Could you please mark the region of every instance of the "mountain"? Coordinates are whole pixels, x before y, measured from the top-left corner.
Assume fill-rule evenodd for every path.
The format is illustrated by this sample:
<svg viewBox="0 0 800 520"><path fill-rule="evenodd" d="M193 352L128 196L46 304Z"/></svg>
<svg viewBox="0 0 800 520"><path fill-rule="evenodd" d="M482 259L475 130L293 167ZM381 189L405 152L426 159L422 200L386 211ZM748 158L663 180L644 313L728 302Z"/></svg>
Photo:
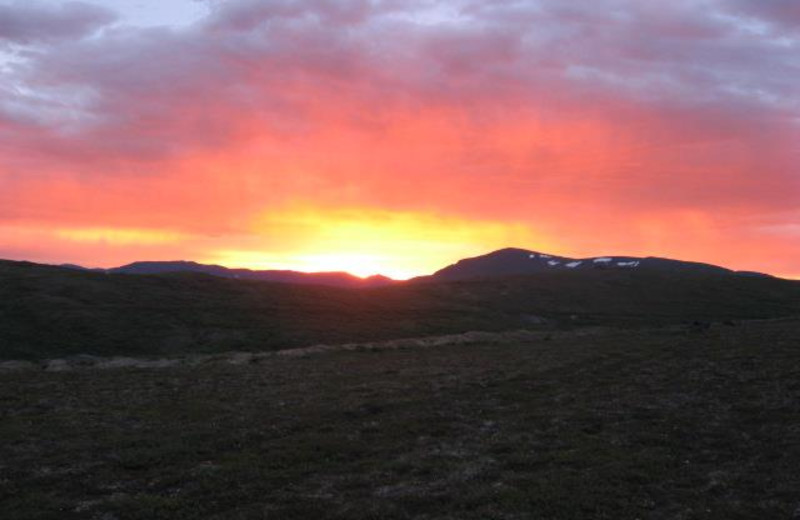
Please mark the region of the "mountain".
<svg viewBox="0 0 800 520"><path fill-rule="evenodd" d="M431 275L418 277L412 281L451 281L537 274L556 271L615 270L661 272L669 273L688 272L726 274L761 277L770 276L761 273L746 271L735 271L722 267L709 264L654 257L606 256L583 258L571 258L516 248L505 248L481 256L464 259L437 271ZM226 278L298 284L310 284L340 287L375 287L398 283L388 277L377 275L366 278L360 278L345 272L332 272L310 273L287 270L254 270L206 264L189 261L139 261L122 266L108 269L87 268L72 264L61 264L65 268L112 274L147 275L184 272L205 274Z"/></svg>
<svg viewBox="0 0 800 520"><path fill-rule="evenodd" d="M345 272L331 272L309 273L287 270L267 270L233 269L222 266L204 264L188 261L139 261L119 267L107 269L89 269L71 264L65 264L61 266L73 269L105 272L111 274L147 275L184 272L206 274L226 278L300 284L312 284L342 287L371 287L391 284L395 281L385 276L377 275L365 278L360 278Z"/></svg>
<svg viewBox="0 0 800 520"><path fill-rule="evenodd" d="M673 272L655 269L544 269L534 274L449 281L431 277L427 283L398 282L376 287L336 287L314 284L275 283L190 272L175 272L141 276L112 274L22 262L0 261L0 359L37 359L82 354L109 356L167 356L237 350L267 351L321 344L373 341L478 331L590 327L648 327L703 322L800 316L800 282L768 277L733 276L727 271L692 269Z"/></svg>
<svg viewBox="0 0 800 520"><path fill-rule="evenodd" d="M616 270L673 273L735 274L739 275L764 277L769 275L751 272L739 272L715 265L654 257L608 256L581 258L571 258L514 248L506 248L485 255L461 260L436 272L432 276L418 278L418 280L450 281L537 274L556 271Z"/></svg>

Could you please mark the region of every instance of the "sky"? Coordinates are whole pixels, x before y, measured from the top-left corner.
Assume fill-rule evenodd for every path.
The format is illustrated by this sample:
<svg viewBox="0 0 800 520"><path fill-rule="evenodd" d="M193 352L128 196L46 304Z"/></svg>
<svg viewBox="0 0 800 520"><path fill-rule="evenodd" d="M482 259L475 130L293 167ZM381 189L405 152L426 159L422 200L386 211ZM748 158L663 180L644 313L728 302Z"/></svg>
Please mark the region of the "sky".
<svg viewBox="0 0 800 520"><path fill-rule="evenodd" d="M0 258L109 267L139 260L186 259L235 267L349 271L361 276L382 273L399 279L429 273L457 259L512 246L567 256L648 255L702 261L800 279L800 2L793 0L676 0L664 3L632 0L259 0L106 0L100 1L0 0Z"/></svg>

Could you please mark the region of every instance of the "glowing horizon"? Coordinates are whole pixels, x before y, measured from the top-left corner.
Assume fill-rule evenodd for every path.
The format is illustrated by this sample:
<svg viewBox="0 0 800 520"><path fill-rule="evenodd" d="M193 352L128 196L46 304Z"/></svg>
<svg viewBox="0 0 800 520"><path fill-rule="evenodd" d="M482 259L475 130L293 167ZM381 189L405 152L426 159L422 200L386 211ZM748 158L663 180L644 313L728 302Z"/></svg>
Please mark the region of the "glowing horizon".
<svg viewBox="0 0 800 520"><path fill-rule="evenodd" d="M664 5L625 0L610 3L548 0L480 2L469 0L386 2L359 0L258 1L168 0L151 9L130 0L76 3L57 0L0 0L0 258L104 267L168 258L243 267L380 274L402 279L429 273L457 260L511 246L573 257L606 255L663 256L800 279L800 80L800 10L784 0L680 1Z"/></svg>

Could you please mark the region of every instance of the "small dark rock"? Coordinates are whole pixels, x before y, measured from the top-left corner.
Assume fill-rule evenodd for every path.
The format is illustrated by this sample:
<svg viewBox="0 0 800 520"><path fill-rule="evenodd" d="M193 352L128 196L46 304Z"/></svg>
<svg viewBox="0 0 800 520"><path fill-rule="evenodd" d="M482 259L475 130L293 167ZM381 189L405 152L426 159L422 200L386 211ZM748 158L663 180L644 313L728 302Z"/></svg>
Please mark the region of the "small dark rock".
<svg viewBox="0 0 800 520"><path fill-rule="evenodd" d="M708 331L711 327L711 323L703 321L696 321L698 320L692 322L689 326L689 330L694 333L700 333Z"/></svg>

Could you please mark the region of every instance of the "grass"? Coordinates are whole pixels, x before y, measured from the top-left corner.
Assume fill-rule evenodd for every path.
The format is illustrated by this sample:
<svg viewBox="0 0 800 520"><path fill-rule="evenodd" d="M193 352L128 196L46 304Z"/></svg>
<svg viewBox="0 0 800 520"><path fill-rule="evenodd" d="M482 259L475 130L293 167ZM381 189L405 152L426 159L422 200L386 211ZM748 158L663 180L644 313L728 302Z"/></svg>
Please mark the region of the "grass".
<svg viewBox="0 0 800 520"><path fill-rule="evenodd" d="M554 332L550 340L517 344L471 345L372 352L334 352L302 358L272 357L244 366L219 364L161 369L80 370L61 373L36 371L0 373L0 517L11 519L373 519L717 519L790 518L800 500L800 320L745 321L737 326L716 325L703 332L671 328Z"/></svg>

